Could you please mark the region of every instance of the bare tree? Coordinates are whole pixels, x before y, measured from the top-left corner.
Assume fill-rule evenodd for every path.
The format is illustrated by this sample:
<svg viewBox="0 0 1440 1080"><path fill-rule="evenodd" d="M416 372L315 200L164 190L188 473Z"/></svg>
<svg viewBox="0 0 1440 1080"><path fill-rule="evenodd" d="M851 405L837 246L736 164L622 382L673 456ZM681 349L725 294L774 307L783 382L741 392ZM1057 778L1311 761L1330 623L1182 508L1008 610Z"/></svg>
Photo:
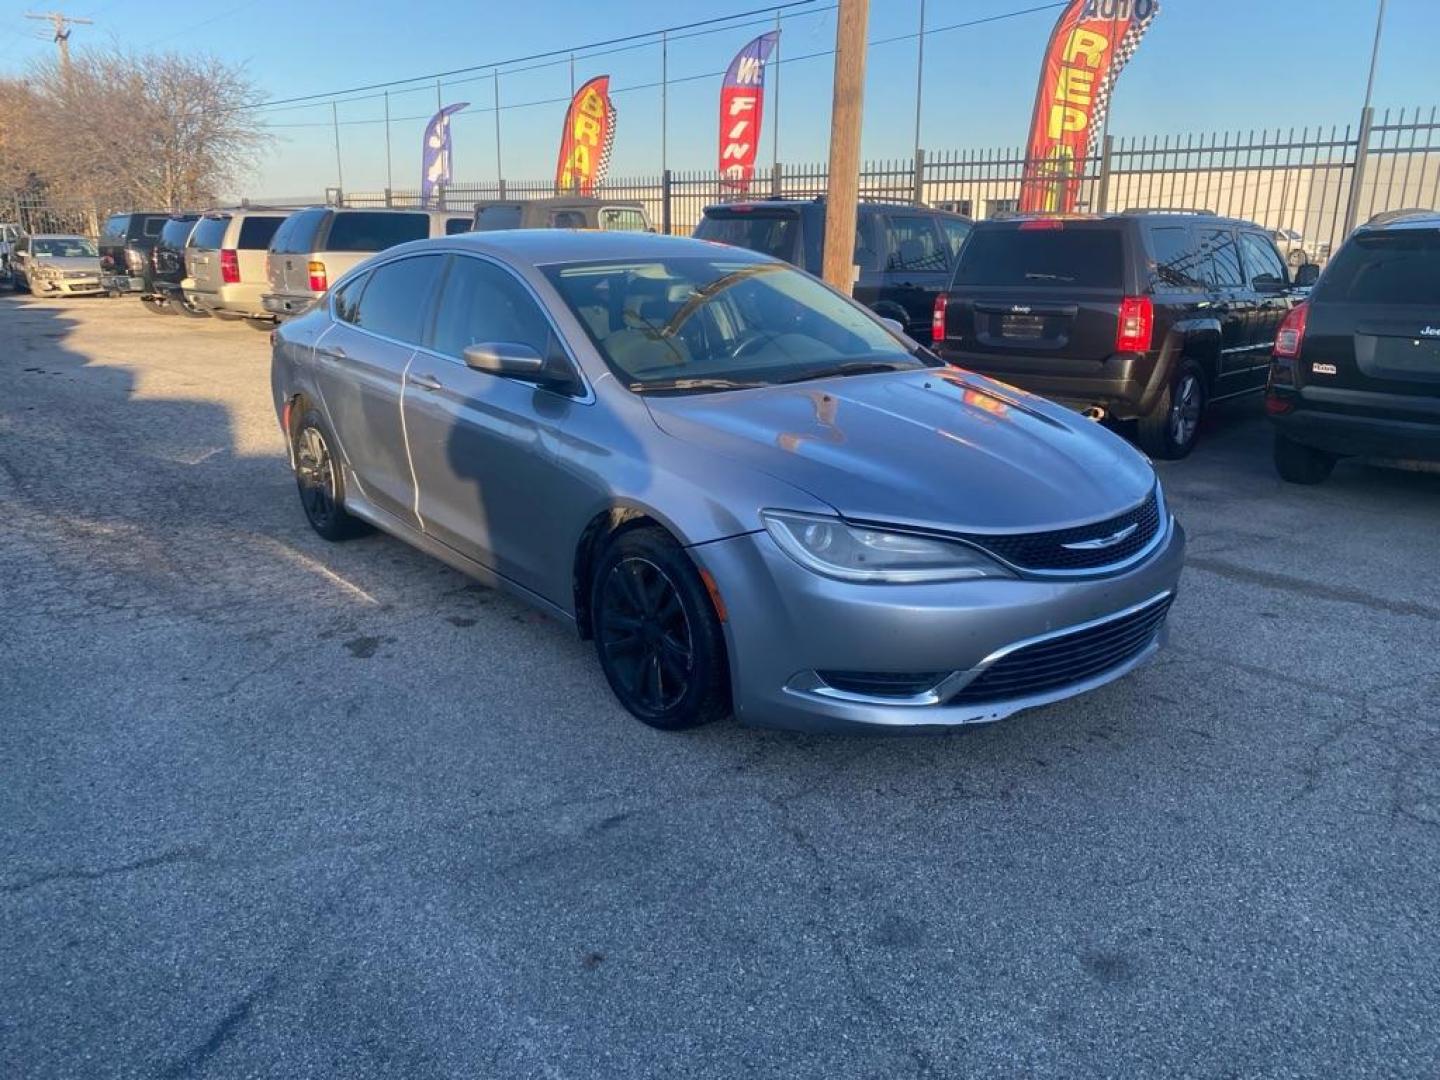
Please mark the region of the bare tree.
<svg viewBox="0 0 1440 1080"><path fill-rule="evenodd" d="M30 170L56 195L93 199L104 207L175 209L206 205L244 176L269 138L248 106L259 98L243 69L211 57L87 50L74 56L68 72L53 62L37 67L22 90L31 100L14 139Z"/></svg>

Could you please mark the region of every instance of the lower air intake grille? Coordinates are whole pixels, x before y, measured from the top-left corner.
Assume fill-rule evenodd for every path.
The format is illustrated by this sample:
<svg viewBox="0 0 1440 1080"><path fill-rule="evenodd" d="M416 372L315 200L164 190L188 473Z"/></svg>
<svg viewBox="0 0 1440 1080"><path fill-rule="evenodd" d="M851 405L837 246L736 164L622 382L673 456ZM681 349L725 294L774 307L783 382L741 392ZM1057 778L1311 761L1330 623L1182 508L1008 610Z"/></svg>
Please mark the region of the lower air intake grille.
<svg viewBox="0 0 1440 1080"><path fill-rule="evenodd" d="M1174 596L1168 595L1145 607L1102 623L1040 641L1005 655L949 700L954 703L1000 701L1031 696L1089 680L1126 663L1148 647L1162 626Z"/></svg>

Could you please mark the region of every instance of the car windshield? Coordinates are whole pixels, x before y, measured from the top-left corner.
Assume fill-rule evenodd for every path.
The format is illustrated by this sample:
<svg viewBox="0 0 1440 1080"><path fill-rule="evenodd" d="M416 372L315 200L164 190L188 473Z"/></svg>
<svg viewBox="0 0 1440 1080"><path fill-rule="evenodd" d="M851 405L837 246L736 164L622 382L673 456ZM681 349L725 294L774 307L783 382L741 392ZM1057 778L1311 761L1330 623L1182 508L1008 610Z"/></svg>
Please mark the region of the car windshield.
<svg viewBox="0 0 1440 1080"><path fill-rule="evenodd" d="M88 239L76 237L64 238L38 238L32 241L32 251L38 257L59 257L63 258L96 257L98 253L95 244Z"/></svg>
<svg viewBox="0 0 1440 1080"><path fill-rule="evenodd" d="M716 256L549 266L544 270L616 375L637 392L702 392L795 382L821 377L930 366L939 363L921 349L911 350L873 317L798 270L779 263L744 261Z"/></svg>

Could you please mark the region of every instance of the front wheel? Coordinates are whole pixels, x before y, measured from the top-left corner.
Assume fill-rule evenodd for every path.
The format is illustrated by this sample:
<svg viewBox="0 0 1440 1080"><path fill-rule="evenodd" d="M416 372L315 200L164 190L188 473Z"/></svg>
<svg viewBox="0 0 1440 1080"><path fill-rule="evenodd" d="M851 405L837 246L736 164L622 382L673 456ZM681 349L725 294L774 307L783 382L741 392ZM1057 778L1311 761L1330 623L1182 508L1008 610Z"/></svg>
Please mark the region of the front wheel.
<svg viewBox="0 0 1440 1080"><path fill-rule="evenodd" d="M312 528L322 537L331 541L341 541L368 531L368 526L344 510L343 473L327 428L317 410L309 409L301 417L294 435L295 474L303 509Z"/></svg>
<svg viewBox="0 0 1440 1080"><path fill-rule="evenodd" d="M1204 376L1197 364L1185 359L1179 365L1171 381L1150 413L1139 420L1137 427L1137 440L1142 449L1154 459L1176 460L1186 457L1194 447L1206 403Z"/></svg>
<svg viewBox="0 0 1440 1080"><path fill-rule="evenodd" d="M693 562L669 534L657 528L639 528L622 533L604 551L591 584L592 630L602 670L620 703L643 723L665 731L695 727L730 714L729 673L722 630L711 597Z"/></svg>
<svg viewBox="0 0 1440 1080"><path fill-rule="evenodd" d="M1331 475L1337 460L1335 455L1302 444L1277 431L1274 444L1274 463L1280 477L1288 483L1310 485L1321 483Z"/></svg>

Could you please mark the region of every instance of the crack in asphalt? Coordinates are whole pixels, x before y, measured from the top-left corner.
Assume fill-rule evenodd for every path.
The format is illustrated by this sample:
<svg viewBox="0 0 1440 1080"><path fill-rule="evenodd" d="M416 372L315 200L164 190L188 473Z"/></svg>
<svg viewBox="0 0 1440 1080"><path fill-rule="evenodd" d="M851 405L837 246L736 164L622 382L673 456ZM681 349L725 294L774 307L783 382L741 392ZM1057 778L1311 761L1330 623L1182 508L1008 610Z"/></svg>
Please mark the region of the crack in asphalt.
<svg viewBox="0 0 1440 1080"><path fill-rule="evenodd" d="M1440 623L1440 609L1412 601L1383 599L1359 589L1321 583L1203 556L1190 555L1186 561L1186 569L1199 569L1240 583L1256 585L1307 598L1357 605L1382 614L1417 617Z"/></svg>

